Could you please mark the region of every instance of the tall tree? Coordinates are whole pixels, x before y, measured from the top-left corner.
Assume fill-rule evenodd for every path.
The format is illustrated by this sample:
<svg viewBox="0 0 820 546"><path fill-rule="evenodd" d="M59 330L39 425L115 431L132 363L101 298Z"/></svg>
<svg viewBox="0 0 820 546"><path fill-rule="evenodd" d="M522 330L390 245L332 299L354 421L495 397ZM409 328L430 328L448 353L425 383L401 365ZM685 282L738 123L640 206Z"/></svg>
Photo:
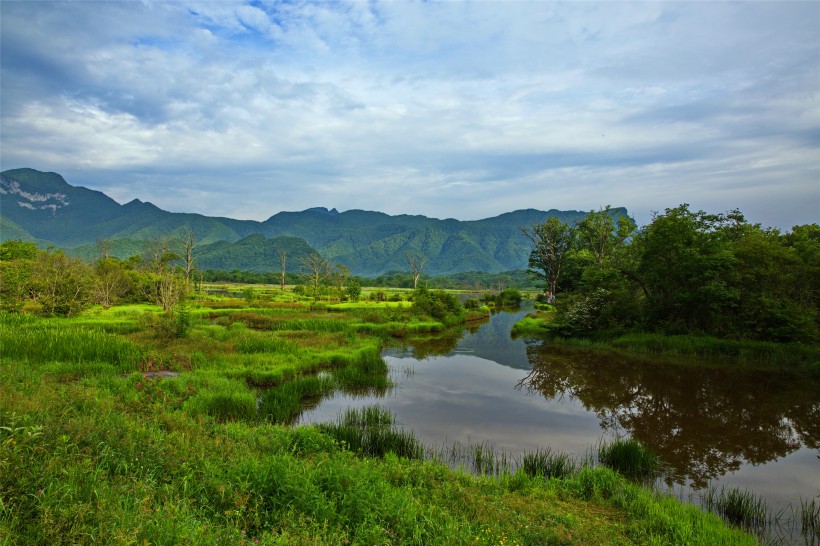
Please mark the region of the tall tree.
<svg viewBox="0 0 820 546"><path fill-rule="evenodd" d="M184 263L184 274L186 283L190 284L190 276L196 265L195 249L197 245L197 235L193 229L189 229L183 233L181 242L180 243L180 253Z"/></svg>
<svg viewBox="0 0 820 546"><path fill-rule="evenodd" d="M319 291L319 285L327 278L330 273L330 263L315 251L304 258L302 265L304 273L312 287L314 299L318 299Z"/></svg>
<svg viewBox="0 0 820 546"><path fill-rule="evenodd" d="M281 266L281 290L283 291L285 290L286 274L286 270L287 250L281 247L278 251L278 255L280 260Z"/></svg>
<svg viewBox="0 0 820 546"><path fill-rule="evenodd" d="M533 224L528 228L522 226L521 231L529 239L533 246L529 259L529 269L532 276L545 282L545 289L552 294L555 294L562 267L575 242L575 228L555 217L551 217L541 224Z"/></svg>
<svg viewBox="0 0 820 546"><path fill-rule="evenodd" d="M412 272L413 284L413 288L416 289L418 285L418 282L427 259L427 257L418 253L407 251L406 256Z"/></svg>
<svg viewBox="0 0 820 546"><path fill-rule="evenodd" d="M602 267L605 261L611 258L617 249L634 233L636 226L635 222L627 216L615 216L609 205L598 211L590 211L585 218L577 223L577 231L578 243L581 248L587 250L592 256L597 266Z"/></svg>

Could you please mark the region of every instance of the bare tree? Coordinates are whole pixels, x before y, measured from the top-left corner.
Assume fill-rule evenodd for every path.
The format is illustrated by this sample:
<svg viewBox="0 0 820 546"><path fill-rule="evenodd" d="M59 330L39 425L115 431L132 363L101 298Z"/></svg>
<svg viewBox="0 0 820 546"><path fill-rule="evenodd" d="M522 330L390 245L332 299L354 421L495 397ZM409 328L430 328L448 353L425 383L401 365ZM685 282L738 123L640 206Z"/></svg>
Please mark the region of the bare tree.
<svg viewBox="0 0 820 546"><path fill-rule="evenodd" d="M180 245L181 255L184 262L184 272L186 283L190 283L190 276L195 267L196 263L195 249L197 245L197 236L194 230L190 229L183 233Z"/></svg>
<svg viewBox="0 0 820 546"><path fill-rule="evenodd" d="M408 251L406 254L408 262L412 271L413 283L414 290L416 288L424 266L427 260L426 256Z"/></svg>
<svg viewBox="0 0 820 546"><path fill-rule="evenodd" d="M145 241L146 249L143 260L146 266L151 270L162 276L168 263L180 259L180 256L176 253L171 251L168 237L161 239L150 239Z"/></svg>
<svg viewBox="0 0 820 546"><path fill-rule="evenodd" d="M327 278L330 273L330 263L317 253L315 252L307 256L302 263L302 268L309 282L312 286L314 299L318 299L319 286L322 281Z"/></svg>
<svg viewBox="0 0 820 546"><path fill-rule="evenodd" d="M339 299L342 300L345 294L346 283L350 277L350 272L348 268L341 264L337 264L331 268L331 276L333 284L336 289Z"/></svg>
<svg viewBox="0 0 820 546"><path fill-rule="evenodd" d="M102 260L110 258L110 241L107 239L97 239L98 260Z"/></svg>
<svg viewBox="0 0 820 546"><path fill-rule="evenodd" d="M285 290L286 274L286 269L287 249L278 249L278 254L280 259L281 265L281 290L283 291Z"/></svg>

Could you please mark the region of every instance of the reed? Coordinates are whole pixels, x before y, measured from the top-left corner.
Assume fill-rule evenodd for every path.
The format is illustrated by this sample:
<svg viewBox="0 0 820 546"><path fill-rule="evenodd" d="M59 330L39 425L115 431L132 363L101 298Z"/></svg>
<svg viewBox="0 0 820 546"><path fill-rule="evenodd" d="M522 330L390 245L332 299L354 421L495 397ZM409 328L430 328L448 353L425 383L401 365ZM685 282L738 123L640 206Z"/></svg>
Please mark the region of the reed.
<svg viewBox="0 0 820 546"><path fill-rule="evenodd" d="M820 543L820 502L816 499L800 499L800 521L802 534L806 537L812 537Z"/></svg>
<svg viewBox="0 0 820 546"><path fill-rule="evenodd" d="M649 480L656 478L661 473L661 466L659 457L648 449L637 439L631 438L627 439L617 439L611 442L600 441L597 451L598 460L601 464L610 468L630 479Z"/></svg>
<svg viewBox="0 0 820 546"><path fill-rule="evenodd" d="M576 470L576 465L572 458L566 454L558 452L553 452L551 448L539 449L534 452L525 452L522 456L521 467L526 474L533 477L538 477L564 479L574 474Z"/></svg>
<svg viewBox="0 0 820 546"><path fill-rule="evenodd" d="M717 514L731 524L749 530L761 530L765 528L768 522L768 509L764 499L747 490L741 490L735 487L729 487L721 486L719 492L715 486L709 486L702 497L702 502L705 508Z"/></svg>
<svg viewBox="0 0 820 546"><path fill-rule="evenodd" d="M349 449L361 455L375 457L383 457L391 452L399 457L420 460L424 458L424 448L411 431L396 428L394 415L387 409L374 406L361 409L351 408L339 416L335 423L325 423L318 425L319 430L335 439Z"/></svg>

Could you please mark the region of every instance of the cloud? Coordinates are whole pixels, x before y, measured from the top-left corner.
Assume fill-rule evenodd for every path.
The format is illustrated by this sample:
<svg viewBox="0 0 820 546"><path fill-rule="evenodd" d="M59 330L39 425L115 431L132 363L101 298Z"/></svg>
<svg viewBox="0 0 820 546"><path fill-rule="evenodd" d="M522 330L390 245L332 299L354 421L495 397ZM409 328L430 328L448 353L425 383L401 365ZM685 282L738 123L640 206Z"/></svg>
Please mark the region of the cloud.
<svg viewBox="0 0 820 546"><path fill-rule="evenodd" d="M61 172L72 182L107 191L119 200L144 199L166 208L262 220L276 212L319 205L473 219L526 207L592 209L608 203L628 207L640 216L685 202L718 212L744 204L763 223L787 226L816 220L820 204L817 161L820 130L820 38L815 30L820 11L817 3L640 3L166 2L2 2L0 97L3 168L28 166Z"/></svg>

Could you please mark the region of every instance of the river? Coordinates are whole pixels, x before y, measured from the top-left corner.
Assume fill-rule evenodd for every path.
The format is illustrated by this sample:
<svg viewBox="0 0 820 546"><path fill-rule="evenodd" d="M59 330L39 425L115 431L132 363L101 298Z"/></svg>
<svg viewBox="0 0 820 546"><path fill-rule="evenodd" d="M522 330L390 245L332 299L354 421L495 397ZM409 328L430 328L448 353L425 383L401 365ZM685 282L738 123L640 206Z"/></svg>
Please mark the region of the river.
<svg viewBox="0 0 820 546"><path fill-rule="evenodd" d="M744 488L764 497L773 511L798 507L801 500L816 498L820 492L820 381L797 381L787 375L744 369L733 365L632 358L553 346L542 340L510 338L511 326L527 312L500 312L480 326L449 333L435 340L422 340L387 349L384 356L396 387L383 397L336 394L303 413L299 423L334 421L345 408L378 405L391 409L400 425L411 430L425 445L447 447L456 443L489 445L515 459L524 452L547 447L582 458L602 440L631 435L659 454L669 469L665 487L684 498L696 497L707 485Z"/></svg>

